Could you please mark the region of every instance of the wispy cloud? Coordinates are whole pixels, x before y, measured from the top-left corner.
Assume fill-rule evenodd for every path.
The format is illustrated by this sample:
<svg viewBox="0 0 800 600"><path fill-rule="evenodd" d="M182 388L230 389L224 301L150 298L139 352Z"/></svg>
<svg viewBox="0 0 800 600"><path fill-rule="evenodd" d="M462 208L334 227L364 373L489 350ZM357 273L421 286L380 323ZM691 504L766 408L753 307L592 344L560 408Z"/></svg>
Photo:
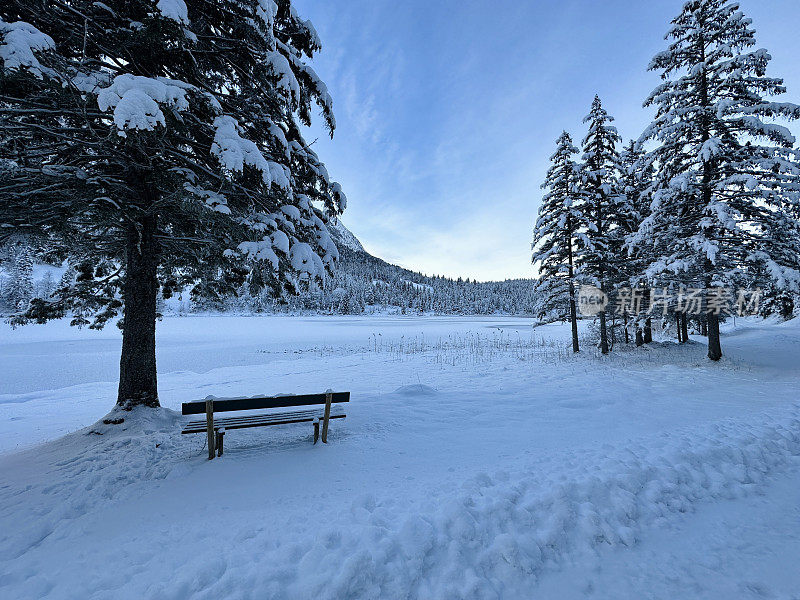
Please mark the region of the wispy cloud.
<svg viewBox="0 0 800 600"><path fill-rule="evenodd" d="M541 195L540 186L556 136L566 127L578 140L584 136L581 121L595 93L600 93L625 138L637 137L650 117L640 104L659 79L645 68L653 54L664 46L663 35L680 3L670 0L647 2L579 0L498 3L493 0L409 0L403 3L387 0L295 0L299 11L314 22L326 47L314 65L330 88L339 125L333 142L320 135L316 147L333 177L342 183L350 201L343 220L375 255L424 272L484 279L531 276L530 253L531 230ZM800 67L795 59L800 49L792 24L800 20L800 4L794 0L741 0L743 10L753 17L760 41L775 57L773 73L784 76L795 100L800 92Z"/></svg>

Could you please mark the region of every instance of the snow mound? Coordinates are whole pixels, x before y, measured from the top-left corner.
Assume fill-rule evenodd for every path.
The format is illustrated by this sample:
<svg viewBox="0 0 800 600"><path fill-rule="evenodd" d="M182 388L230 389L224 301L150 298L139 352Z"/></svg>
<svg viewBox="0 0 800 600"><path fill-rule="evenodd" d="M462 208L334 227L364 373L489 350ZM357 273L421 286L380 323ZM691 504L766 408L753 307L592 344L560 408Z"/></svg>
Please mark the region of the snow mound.
<svg viewBox="0 0 800 600"><path fill-rule="evenodd" d="M137 438L143 435L166 434L171 434L178 426L181 415L175 411L164 408L150 408L138 406L129 411L116 407L87 430L89 434L113 437L133 437Z"/></svg>
<svg viewBox="0 0 800 600"><path fill-rule="evenodd" d="M180 416L177 412L163 408L156 409L140 407L127 412L117 408L93 425L14 456L8 462L20 464L18 472L26 473L28 494L20 497L4 489L0 494L0 502L10 510L32 509L37 515L35 521L0 532L0 561L18 557L35 547L45 538L59 531L69 530L72 523L86 513L144 482L165 479L187 455L178 427ZM31 469L33 463L40 468Z"/></svg>
<svg viewBox="0 0 800 600"><path fill-rule="evenodd" d="M394 392L394 394L410 397L427 396L432 396L438 393L435 388L422 384L412 384L399 387Z"/></svg>

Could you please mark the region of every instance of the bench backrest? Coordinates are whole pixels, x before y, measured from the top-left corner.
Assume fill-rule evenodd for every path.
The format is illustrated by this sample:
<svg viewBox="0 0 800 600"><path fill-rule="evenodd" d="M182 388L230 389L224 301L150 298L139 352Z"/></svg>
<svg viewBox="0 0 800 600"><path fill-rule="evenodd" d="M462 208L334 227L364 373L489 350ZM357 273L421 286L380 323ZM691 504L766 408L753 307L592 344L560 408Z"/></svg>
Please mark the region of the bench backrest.
<svg viewBox="0 0 800 600"><path fill-rule="evenodd" d="M213 413L233 411L291 407L326 404L326 393L319 394L291 395L283 396L221 399L213 399ZM202 414L206 413L206 401L202 400L182 404L182 415ZM333 403L349 402L350 392L335 392L331 394Z"/></svg>

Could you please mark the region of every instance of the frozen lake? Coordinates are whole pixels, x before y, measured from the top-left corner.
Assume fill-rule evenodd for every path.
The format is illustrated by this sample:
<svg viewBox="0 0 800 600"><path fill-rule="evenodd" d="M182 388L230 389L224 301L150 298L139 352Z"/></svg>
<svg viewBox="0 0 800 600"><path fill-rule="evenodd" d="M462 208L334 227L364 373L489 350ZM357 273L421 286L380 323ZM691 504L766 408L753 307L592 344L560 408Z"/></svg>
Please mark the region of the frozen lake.
<svg viewBox="0 0 800 600"><path fill-rule="evenodd" d="M514 317L393 317L330 316L306 317L263 316L189 316L164 318L157 326L157 359L160 374L190 370L199 374L221 367L267 364L279 355L301 350L329 347L344 349L362 348L373 342L374 335L389 339L423 335L435 339L453 334L501 329L526 335L530 333L534 320ZM95 381L117 381L122 334L112 323L101 331L70 327L65 320L41 326L32 325L14 329L0 322L0 372L7 374L0 381L0 395L25 393Z"/></svg>

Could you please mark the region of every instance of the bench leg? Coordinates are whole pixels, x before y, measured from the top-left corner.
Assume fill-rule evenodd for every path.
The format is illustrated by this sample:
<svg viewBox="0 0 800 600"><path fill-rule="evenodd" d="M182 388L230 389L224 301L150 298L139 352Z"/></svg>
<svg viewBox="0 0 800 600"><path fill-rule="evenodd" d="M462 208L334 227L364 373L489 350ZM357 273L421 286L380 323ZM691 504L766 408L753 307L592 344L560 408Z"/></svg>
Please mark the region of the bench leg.
<svg viewBox="0 0 800 600"><path fill-rule="evenodd" d="M314 431L314 444L316 444L318 440L319 436L319 423L320 422L316 421L313 423Z"/></svg>
<svg viewBox="0 0 800 600"><path fill-rule="evenodd" d="M221 457L223 453L223 444L225 431L222 432L216 432L215 440L215 444L217 452L217 457Z"/></svg>
<svg viewBox="0 0 800 600"><path fill-rule="evenodd" d="M206 413L207 433L208 455L209 460L212 460L215 456L215 432L213 424L213 399L209 398L206 401Z"/></svg>
<svg viewBox="0 0 800 600"><path fill-rule="evenodd" d="M332 391L328 390L326 393L326 402L324 412L324 418L322 428L322 442L327 444L327 439L329 423L331 409L332 397Z"/></svg>

